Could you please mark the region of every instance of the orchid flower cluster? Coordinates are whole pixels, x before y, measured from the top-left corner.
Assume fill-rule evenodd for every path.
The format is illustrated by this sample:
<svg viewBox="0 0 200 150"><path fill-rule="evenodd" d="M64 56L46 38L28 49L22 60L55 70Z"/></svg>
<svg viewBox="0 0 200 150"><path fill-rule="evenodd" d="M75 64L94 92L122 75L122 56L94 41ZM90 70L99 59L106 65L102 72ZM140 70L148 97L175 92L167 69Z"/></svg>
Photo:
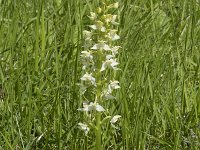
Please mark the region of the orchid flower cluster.
<svg viewBox="0 0 200 150"><path fill-rule="evenodd" d="M80 108L77 110L85 112L86 116L92 121L86 121L86 123L80 123L78 124L81 130L85 131L86 135L89 131L91 126L90 123L96 120L98 125L98 119L95 118L96 114L108 114L108 109L103 108L103 104L104 104L109 100L115 99L113 92L120 88L119 81L114 79L114 72L119 70L118 65L117 59L118 51L121 48L115 44L115 41L119 40L120 36L117 34L118 30L117 30L119 23L117 22L118 16L109 13L118 8L118 3L107 4L106 2L102 2L102 7L98 7L95 12L90 12L90 16L88 16L92 24L88 26L88 30L84 30L83 33L84 40L83 49L80 56L80 60L82 64L82 69L84 73L80 79L82 84L79 84L82 97L84 101L83 104L83 108ZM120 115L116 115L112 117L104 115L105 118L109 118L112 126L115 127L114 123L115 124L121 116Z"/></svg>

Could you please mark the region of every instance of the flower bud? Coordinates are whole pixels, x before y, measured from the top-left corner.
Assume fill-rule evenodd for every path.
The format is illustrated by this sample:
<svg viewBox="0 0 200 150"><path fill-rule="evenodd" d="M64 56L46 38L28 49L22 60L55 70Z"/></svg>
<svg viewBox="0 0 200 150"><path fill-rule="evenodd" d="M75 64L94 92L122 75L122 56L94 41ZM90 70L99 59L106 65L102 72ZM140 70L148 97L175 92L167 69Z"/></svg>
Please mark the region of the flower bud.
<svg viewBox="0 0 200 150"><path fill-rule="evenodd" d="M113 4L113 8L118 8L119 7L119 3L117 2Z"/></svg>
<svg viewBox="0 0 200 150"><path fill-rule="evenodd" d="M97 17L96 13L92 12L90 12L90 16L87 16L91 19L89 20L95 20Z"/></svg>
<svg viewBox="0 0 200 150"><path fill-rule="evenodd" d="M102 11L102 10L99 6L96 11L99 15Z"/></svg>
<svg viewBox="0 0 200 150"><path fill-rule="evenodd" d="M119 3L117 2L112 4L111 4L107 7L108 9L113 8L117 9L119 7Z"/></svg>

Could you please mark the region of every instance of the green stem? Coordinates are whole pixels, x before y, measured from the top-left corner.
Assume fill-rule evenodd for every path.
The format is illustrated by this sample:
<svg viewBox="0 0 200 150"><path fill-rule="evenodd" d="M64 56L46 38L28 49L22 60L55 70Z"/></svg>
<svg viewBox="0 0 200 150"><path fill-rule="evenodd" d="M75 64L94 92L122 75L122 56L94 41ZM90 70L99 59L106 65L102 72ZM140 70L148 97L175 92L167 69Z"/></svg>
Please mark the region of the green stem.
<svg viewBox="0 0 200 150"><path fill-rule="evenodd" d="M95 146L96 144L96 150L102 150L101 139L101 112L96 111L96 141ZM96 103L101 102L101 85L97 85L96 99ZM98 81L100 81L101 74L99 72L97 76Z"/></svg>
<svg viewBox="0 0 200 150"><path fill-rule="evenodd" d="M100 51L98 51L97 56L100 58L97 60L97 64L98 72L96 77L97 81L97 85L96 98L95 102L97 103L101 103L101 93L102 89L101 85L102 87L101 82L101 74L100 70L102 61L102 52ZM96 111L96 117L95 115L96 119L96 140L95 147L96 149L94 150L102 150L101 139L101 131L102 133L101 128L101 112Z"/></svg>
<svg viewBox="0 0 200 150"><path fill-rule="evenodd" d="M97 112L96 117L96 143L95 144L96 150L102 150L101 139L101 113Z"/></svg>

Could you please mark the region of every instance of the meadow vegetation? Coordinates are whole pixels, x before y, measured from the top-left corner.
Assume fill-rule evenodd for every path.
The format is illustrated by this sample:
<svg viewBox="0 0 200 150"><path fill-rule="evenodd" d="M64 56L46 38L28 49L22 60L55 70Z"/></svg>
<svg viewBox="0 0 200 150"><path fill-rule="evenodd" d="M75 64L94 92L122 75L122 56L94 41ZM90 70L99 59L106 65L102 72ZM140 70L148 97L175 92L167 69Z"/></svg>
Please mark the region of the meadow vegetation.
<svg viewBox="0 0 200 150"><path fill-rule="evenodd" d="M87 136L78 127L78 123L82 121L84 117L83 113L77 110L82 107L82 100L78 86L82 73L82 66L80 62L80 56L83 49L83 30L87 29L90 24L89 14L98 7L100 0L0 0L0 150L30 150L34 149L61 150L89 150L94 148L95 142L95 135L89 132ZM200 48L200 0L119 0L119 8L113 12L119 15L119 23L118 27L120 38L116 43L122 47L118 52L119 69L114 75L121 85L116 94L116 99L110 101L105 108L109 108L112 113L121 115L118 129L107 127L102 137L102 148L109 150L142 150L147 149L172 150L187 149L196 150L200 149ZM114 3L114 0L109 0Z"/></svg>

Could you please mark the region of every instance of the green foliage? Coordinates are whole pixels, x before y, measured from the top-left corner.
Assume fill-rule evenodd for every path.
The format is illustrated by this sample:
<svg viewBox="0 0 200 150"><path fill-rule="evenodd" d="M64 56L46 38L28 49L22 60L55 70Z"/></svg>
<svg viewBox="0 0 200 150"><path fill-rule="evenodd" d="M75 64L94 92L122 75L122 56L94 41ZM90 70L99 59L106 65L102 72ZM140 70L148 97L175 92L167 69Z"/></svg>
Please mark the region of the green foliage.
<svg viewBox="0 0 200 150"><path fill-rule="evenodd" d="M98 1L84 0L0 0L0 107L0 149L25 149L80 150L92 149L93 137L85 137L83 132L78 129L77 124L83 117L82 113L77 111L81 104L78 88L75 84L80 81L81 69L79 61L79 55L82 49L82 31L89 23L88 15L91 10L96 8ZM108 107L112 109L113 113L122 115L121 126L117 133L110 129L102 139L102 146L109 150L158 149L168 150L175 149L200 149L200 87L199 83L200 77L199 67L200 63L200 0L120 0L120 8L118 12L120 16L120 24L119 28L121 39L119 43L122 47L119 57L121 70L115 75L120 81L121 88L117 94L117 101L113 100Z"/></svg>

